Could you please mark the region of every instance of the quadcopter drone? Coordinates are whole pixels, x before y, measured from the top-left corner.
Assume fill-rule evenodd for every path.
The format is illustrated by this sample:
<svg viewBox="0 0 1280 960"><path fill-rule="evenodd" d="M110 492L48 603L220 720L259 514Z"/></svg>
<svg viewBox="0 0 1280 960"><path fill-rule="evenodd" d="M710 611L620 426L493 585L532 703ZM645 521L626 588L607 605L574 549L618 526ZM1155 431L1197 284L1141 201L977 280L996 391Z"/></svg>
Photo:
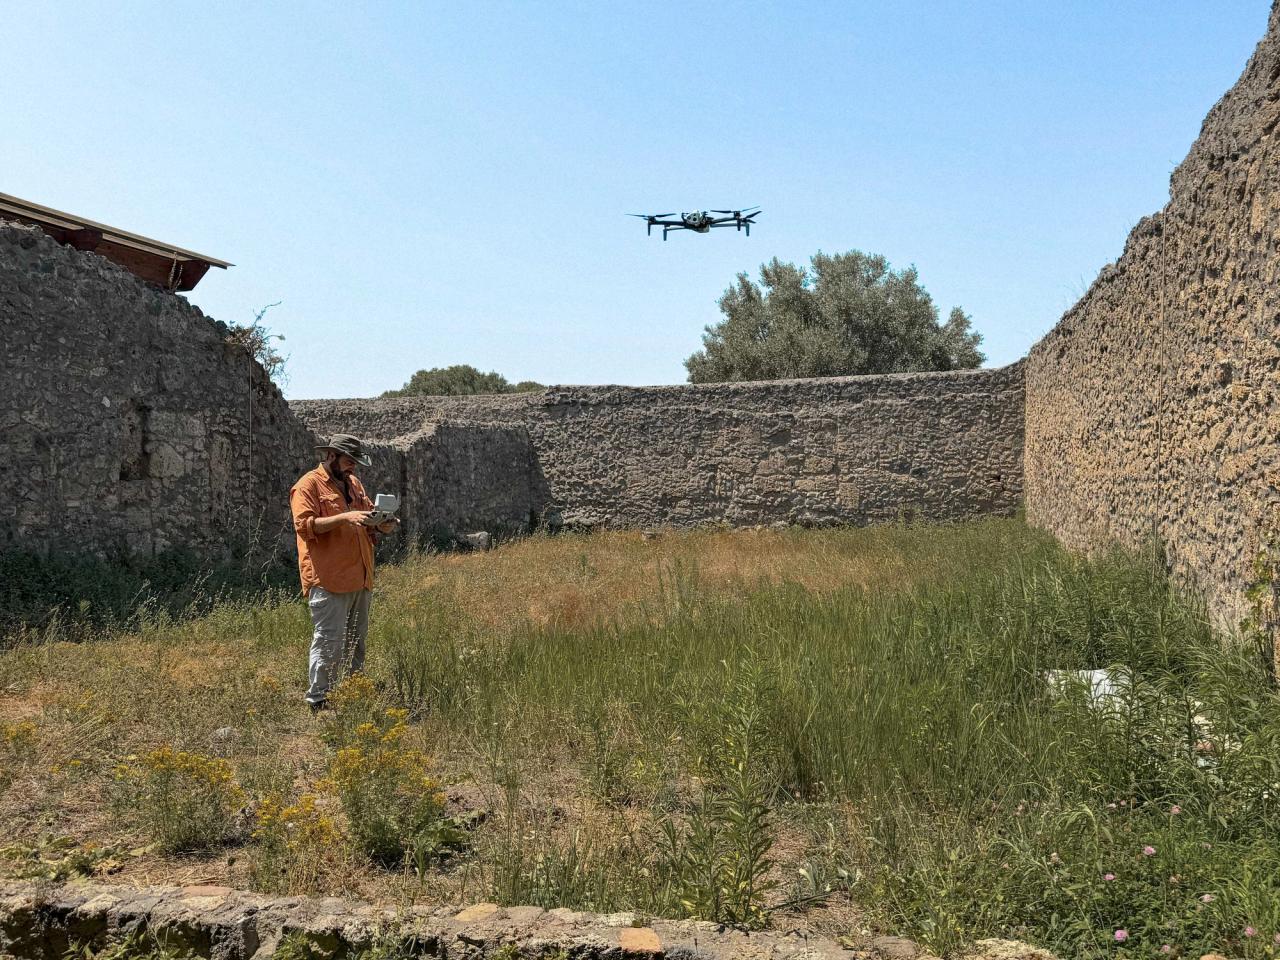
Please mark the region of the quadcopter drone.
<svg viewBox="0 0 1280 960"><path fill-rule="evenodd" d="M689 230L700 233L708 233L713 228L731 226L749 235L750 227L761 211L758 207L741 210L718 210L681 213L678 220L662 219L675 216L674 212L654 215L638 214L629 214L647 220L647 234L651 235L652 226L662 226L664 242L670 230ZM720 213L724 216L712 216Z"/></svg>

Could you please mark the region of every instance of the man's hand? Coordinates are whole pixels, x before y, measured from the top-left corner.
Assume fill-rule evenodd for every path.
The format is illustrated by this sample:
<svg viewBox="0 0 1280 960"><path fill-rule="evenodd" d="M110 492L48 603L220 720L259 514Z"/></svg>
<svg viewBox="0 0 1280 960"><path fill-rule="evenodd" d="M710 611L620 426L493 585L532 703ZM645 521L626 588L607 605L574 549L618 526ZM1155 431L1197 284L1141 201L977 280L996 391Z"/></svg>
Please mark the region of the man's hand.
<svg viewBox="0 0 1280 960"><path fill-rule="evenodd" d="M327 532L343 524L350 524L354 526L363 526L371 511L354 510L327 517L317 518L314 523L314 531L318 534Z"/></svg>
<svg viewBox="0 0 1280 960"><path fill-rule="evenodd" d="M375 528L379 533L386 534L392 533L400 521L399 518L392 517Z"/></svg>

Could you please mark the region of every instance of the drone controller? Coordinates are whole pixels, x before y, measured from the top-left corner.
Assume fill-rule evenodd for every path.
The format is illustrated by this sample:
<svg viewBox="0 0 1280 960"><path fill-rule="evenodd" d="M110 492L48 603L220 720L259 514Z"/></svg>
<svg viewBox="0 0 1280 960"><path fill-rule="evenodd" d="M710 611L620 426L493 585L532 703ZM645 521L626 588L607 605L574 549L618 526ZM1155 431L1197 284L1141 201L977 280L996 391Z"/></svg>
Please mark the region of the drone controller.
<svg viewBox="0 0 1280 960"><path fill-rule="evenodd" d="M375 527L392 520L396 519L395 514L399 506L399 501L396 495L379 493L375 499L374 508L364 522L368 526Z"/></svg>

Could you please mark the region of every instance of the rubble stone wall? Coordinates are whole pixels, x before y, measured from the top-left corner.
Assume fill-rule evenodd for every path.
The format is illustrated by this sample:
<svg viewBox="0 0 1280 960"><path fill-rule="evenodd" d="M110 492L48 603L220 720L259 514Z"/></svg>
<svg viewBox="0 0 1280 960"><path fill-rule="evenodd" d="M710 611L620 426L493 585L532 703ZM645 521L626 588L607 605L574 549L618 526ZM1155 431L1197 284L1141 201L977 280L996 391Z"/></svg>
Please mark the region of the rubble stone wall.
<svg viewBox="0 0 1280 960"><path fill-rule="evenodd" d="M1015 510L1021 495L1022 370L653 388L565 387L517 396L298 403L303 423L245 350L226 342L226 328L180 297L157 290L101 257L60 245L38 230L5 223L0 226L0 372L8 388L0 396L0 447L14 468L12 495L0 502L0 546L94 553L103 557L180 548L224 555L253 538L291 548L286 490L314 461L315 433L356 432L372 443L374 466L362 472L368 490L401 494L405 534L418 539L478 530L519 533L541 518L583 527L706 523L869 522L907 516L942 520Z"/></svg>
<svg viewBox="0 0 1280 960"><path fill-rule="evenodd" d="M632 913L592 914L566 909L494 904L385 906L331 897L274 897L217 886L157 886L136 888L81 881L59 885L0 880L0 956L37 960L90 950L114 950L130 936L140 937L144 949L152 944L211 960L269 960L283 949L348 958L367 951L440 958L571 957L583 960L843 960L854 957L937 959L913 942L898 936L859 936L856 945L846 936L840 943L802 930L748 932L705 921L651 920ZM1015 941L983 940L954 955L959 960L1055 960L1048 952Z"/></svg>
<svg viewBox="0 0 1280 960"><path fill-rule="evenodd" d="M420 432L395 441L399 454L399 487L379 487L379 492L394 492L403 497L402 534L416 540L444 540L461 533L482 530L504 535L528 532L536 502L532 474L533 459L527 431L520 425L443 421L430 424Z"/></svg>
<svg viewBox="0 0 1280 960"><path fill-rule="evenodd" d="M1219 621L1234 625L1246 611L1244 595L1254 560L1280 527L1280 99L1280 8L1276 5L1267 32L1239 81L1209 113L1197 142L1172 176L1170 202L1161 212L1140 222L1129 237L1122 258L1103 270L1086 295L1031 352L1026 362L1026 508L1029 521L1054 533L1069 547L1089 550L1115 541L1131 548L1153 543L1163 548L1175 577L1204 596Z"/></svg>
<svg viewBox="0 0 1280 960"><path fill-rule="evenodd" d="M532 525L531 513L539 502L532 474L533 457L527 432L521 425L442 421L432 423L414 433L390 440L366 439L365 448L373 464L357 471L371 499L381 492L400 496L400 536L414 542L448 540L461 533L480 531L508 535L528 532ZM350 430L327 427L319 431L321 436ZM400 541L394 538L387 543L393 550Z"/></svg>
<svg viewBox="0 0 1280 960"><path fill-rule="evenodd" d="M939 521L1014 512L1021 502L1022 370L1018 365L997 370L666 387L555 387L532 394L487 397L296 401L293 408L317 432L344 431L399 444L441 419L460 431L464 423L504 421L526 432L532 457L529 466L529 509L539 515L557 514L566 524L578 527L766 523L868 523L908 516ZM435 486L435 494L465 498L465 487L480 475L453 471L454 483Z"/></svg>
<svg viewBox="0 0 1280 960"><path fill-rule="evenodd" d="M311 433L289 409L279 391L245 350L225 342L226 329L182 298L153 288L104 258L62 246L38 229L0 222L0 448L8 468L6 496L0 498L0 549L65 550L105 557L183 547L222 554L256 537L279 543L287 532L287 488L313 458Z"/></svg>

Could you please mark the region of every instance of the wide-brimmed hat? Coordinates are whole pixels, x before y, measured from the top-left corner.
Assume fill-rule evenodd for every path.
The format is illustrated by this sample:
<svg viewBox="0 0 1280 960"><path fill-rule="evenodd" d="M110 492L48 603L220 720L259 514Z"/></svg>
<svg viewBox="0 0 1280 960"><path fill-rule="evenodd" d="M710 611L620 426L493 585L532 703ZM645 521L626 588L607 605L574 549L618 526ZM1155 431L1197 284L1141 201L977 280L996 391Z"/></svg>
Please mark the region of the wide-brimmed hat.
<svg viewBox="0 0 1280 960"><path fill-rule="evenodd" d="M350 457L359 464L365 466L371 466L372 460L364 453L362 443L357 437L345 434L336 434L331 436L327 442L316 445L315 450L332 450Z"/></svg>

